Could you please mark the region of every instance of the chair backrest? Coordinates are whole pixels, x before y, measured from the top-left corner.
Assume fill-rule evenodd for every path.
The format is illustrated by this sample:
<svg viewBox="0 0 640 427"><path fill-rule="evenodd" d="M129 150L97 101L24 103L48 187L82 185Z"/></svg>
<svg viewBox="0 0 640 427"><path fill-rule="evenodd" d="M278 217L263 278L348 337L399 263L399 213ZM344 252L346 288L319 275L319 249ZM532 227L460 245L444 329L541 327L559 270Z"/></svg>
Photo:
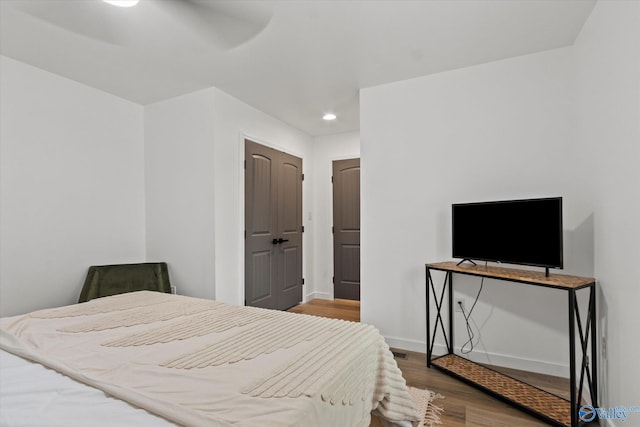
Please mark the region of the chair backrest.
<svg viewBox="0 0 640 427"><path fill-rule="evenodd" d="M80 295L79 302L85 302L95 298L142 290L147 290L171 293L171 287L169 279L167 264L163 262L158 263L148 263L93 266L89 268L87 276Z"/></svg>

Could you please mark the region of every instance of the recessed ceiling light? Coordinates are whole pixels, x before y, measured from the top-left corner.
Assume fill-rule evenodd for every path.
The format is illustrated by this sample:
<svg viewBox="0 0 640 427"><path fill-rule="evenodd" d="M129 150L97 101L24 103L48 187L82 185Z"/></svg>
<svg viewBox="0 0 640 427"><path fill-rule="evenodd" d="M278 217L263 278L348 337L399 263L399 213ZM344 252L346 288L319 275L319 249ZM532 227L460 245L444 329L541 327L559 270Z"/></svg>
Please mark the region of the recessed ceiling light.
<svg viewBox="0 0 640 427"><path fill-rule="evenodd" d="M130 7L135 6L138 2L140 0L103 0L103 1L112 5L118 6L121 7Z"/></svg>
<svg viewBox="0 0 640 427"><path fill-rule="evenodd" d="M324 120L329 121L334 120L336 119L336 115L332 113L328 113L323 116L323 118Z"/></svg>

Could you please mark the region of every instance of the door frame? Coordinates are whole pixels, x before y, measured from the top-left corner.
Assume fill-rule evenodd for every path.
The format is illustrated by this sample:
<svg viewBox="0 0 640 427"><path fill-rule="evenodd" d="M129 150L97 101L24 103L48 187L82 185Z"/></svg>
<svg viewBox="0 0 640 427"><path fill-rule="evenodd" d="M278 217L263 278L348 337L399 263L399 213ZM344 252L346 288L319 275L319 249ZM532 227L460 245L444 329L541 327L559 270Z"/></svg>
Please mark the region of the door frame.
<svg viewBox="0 0 640 427"><path fill-rule="evenodd" d="M238 138L238 174L239 190L238 199L240 216L238 232L239 246L239 252L237 255L239 260L238 271L239 283L241 299L240 304L244 304L245 298L245 240L244 236L245 226L244 220L246 215L245 208L245 170L244 166L245 156L245 140L250 140L258 144L299 157L302 161L303 172L304 174L305 162L309 160L301 153L271 142L259 138L247 133L241 132ZM307 283L307 270L306 266L307 254L309 250L308 245L308 239L303 234L302 245L302 275ZM306 179L302 181L302 224L307 231L308 226L305 214L306 199L305 195ZM307 300L306 286L303 283L303 303Z"/></svg>

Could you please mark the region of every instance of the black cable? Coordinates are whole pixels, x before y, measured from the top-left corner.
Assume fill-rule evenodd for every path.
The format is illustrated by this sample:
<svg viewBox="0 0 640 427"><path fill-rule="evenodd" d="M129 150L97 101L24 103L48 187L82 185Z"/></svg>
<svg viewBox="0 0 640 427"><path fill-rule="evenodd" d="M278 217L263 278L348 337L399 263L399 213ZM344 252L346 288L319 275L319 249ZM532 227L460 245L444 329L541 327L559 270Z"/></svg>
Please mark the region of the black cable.
<svg viewBox="0 0 640 427"><path fill-rule="evenodd" d="M461 354L469 354L474 348L473 340L475 336L471 327L469 320L474 309L478 301L480 295L482 291L484 282L484 277L482 277L480 287L477 294L473 304L468 314L465 312L464 305L460 304L461 311L465 319L467 332L469 339L465 342L461 348ZM470 346L469 350L465 351L465 349L468 345ZM487 262L485 262L485 267L487 266Z"/></svg>

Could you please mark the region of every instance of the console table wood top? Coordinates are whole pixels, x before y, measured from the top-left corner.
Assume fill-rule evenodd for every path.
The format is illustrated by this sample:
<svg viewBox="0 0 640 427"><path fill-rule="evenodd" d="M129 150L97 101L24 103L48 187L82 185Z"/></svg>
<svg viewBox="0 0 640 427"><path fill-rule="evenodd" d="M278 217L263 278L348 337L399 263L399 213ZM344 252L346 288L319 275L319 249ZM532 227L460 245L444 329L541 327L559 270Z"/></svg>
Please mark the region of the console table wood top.
<svg viewBox="0 0 640 427"><path fill-rule="evenodd" d="M544 272L517 269L504 267L464 264L457 265L456 261L447 261L449 262L427 263L426 265L429 269L454 272L462 274L492 278L529 284L565 289L578 289L595 284L595 278L575 276L560 274L550 274L546 277Z"/></svg>

